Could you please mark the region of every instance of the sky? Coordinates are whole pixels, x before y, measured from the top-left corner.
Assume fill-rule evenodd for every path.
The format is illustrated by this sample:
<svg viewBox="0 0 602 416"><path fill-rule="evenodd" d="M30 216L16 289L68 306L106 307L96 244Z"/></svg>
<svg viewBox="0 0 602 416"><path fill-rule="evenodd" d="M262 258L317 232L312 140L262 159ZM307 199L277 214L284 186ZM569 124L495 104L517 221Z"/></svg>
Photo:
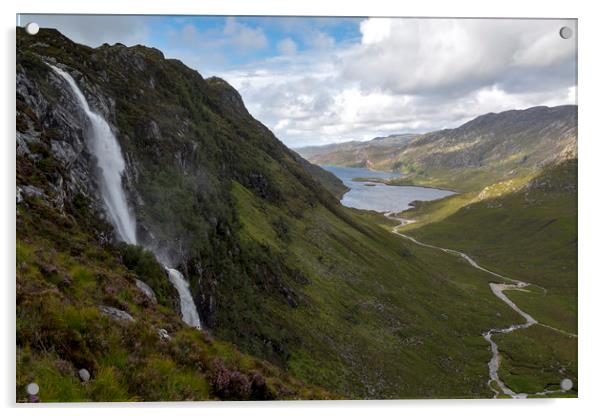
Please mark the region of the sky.
<svg viewBox="0 0 602 416"><path fill-rule="evenodd" d="M567 26L577 33L576 20L374 18L287 17L24 15L18 20L22 26L33 20L42 27L55 27L74 41L95 47L105 43L141 44L158 48L169 58L176 58L200 72L203 77L220 76L238 90L251 114L266 125L288 146L292 148L353 140L368 140L376 137L402 133L420 133L458 126L481 114L546 105L576 104L577 52L576 35L567 40L559 36L560 27Z"/></svg>

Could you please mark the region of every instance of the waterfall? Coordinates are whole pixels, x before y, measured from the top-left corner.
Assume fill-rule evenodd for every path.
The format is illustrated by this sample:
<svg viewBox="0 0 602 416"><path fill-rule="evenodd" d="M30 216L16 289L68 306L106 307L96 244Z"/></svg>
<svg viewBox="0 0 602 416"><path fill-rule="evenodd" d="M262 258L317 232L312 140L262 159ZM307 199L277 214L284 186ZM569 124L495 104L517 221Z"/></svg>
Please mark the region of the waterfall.
<svg viewBox="0 0 602 416"><path fill-rule="evenodd" d="M101 195L112 223L116 230L121 240L131 244L136 244L136 222L128 207L122 184L122 176L125 169L125 164L118 141L104 118L91 110L85 97L72 77L66 72L56 67L51 65L52 69L59 75L66 80L88 119L90 128L87 143L92 154L96 157L100 173L100 181Z"/></svg>
<svg viewBox="0 0 602 416"><path fill-rule="evenodd" d="M201 327L199 315L190 291L188 282L179 271L175 269L167 268L169 279L178 292L180 297L180 306L182 318L184 322L193 327L199 328Z"/></svg>
<svg viewBox="0 0 602 416"><path fill-rule="evenodd" d="M130 244L137 244L136 233L136 221L128 206L123 188L122 177L125 168L125 164L118 141L104 118L91 110L85 97L72 77L66 72L54 66L49 66L68 83L80 106L83 110L88 119L90 126L89 136L86 141L90 151L96 157L101 176L100 180L101 195L111 221L117 232L120 239ZM189 288L189 284L178 270L167 267L164 263L170 281L177 291L180 298L180 308L183 321L189 325L201 329L200 318Z"/></svg>

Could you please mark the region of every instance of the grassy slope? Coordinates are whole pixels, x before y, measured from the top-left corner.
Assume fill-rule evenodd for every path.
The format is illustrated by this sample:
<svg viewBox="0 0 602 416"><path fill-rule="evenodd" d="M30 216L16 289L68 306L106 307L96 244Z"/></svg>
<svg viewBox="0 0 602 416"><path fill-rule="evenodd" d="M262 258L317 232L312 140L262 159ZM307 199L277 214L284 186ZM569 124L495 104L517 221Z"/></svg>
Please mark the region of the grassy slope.
<svg viewBox="0 0 602 416"><path fill-rule="evenodd" d="M352 226L319 206L289 226L287 237L278 234L268 221L281 212L236 183L234 189L243 224L243 244L257 242L270 247L305 273L308 281L290 282L297 292L298 306L294 308L267 296L265 308L275 315L286 315L287 331L295 331L298 336L286 365L286 373L274 366L238 352L235 347L183 326L169 304L154 305L145 300L133 283L133 278L147 278L125 267L118 247L99 245L81 217L59 214L36 200L29 199L19 207L17 251L17 395L23 401L23 386L32 380L40 384L42 401L83 401L164 400L256 398L268 394L268 398L329 398L330 394L297 381L293 376L327 387L346 397L488 397L486 364L490 354L479 332L500 322L510 323L518 317L487 294L487 277L454 258L417 247L405 248L403 241L371 223L370 214L347 211L355 220ZM118 324L100 315L97 306L103 304L126 310L136 318L136 324ZM225 391L217 382L222 360L229 374L242 372ZM267 381L267 393L252 393L243 381L259 377ZM91 383L78 382L75 371L84 366L94 374ZM161 342L155 330L165 327L173 338L170 342ZM242 322L251 331L255 321Z"/></svg>
<svg viewBox="0 0 602 416"><path fill-rule="evenodd" d="M572 160L547 169L528 186L517 192L502 193L472 204L475 194L457 195L443 200L420 204L417 209L403 214L419 221L406 228L406 232L422 241L467 252L484 266L501 274L546 287L547 295L536 288L530 292L507 292L508 296L540 322L567 331L577 333L577 240L576 161ZM527 386L538 386L559 383L560 370L576 378L576 351L577 341L544 328L539 327L505 336L496 336L506 360L502 367L505 382L518 389ZM543 375L537 373L541 367L546 368ZM535 347L535 340L542 344ZM537 360L530 359L537 354Z"/></svg>
<svg viewBox="0 0 602 416"><path fill-rule="evenodd" d="M349 190L336 175L309 162L305 159L297 155L293 155L294 159L303 166L310 175L325 188L334 195L337 199L341 199L345 193Z"/></svg>
<svg viewBox="0 0 602 416"><path fill-rule="evenodd" d="M288 355L288 344L294 342L294 329L285 334L282 330L286 314L273 315L264 306L271 302L285 303L291 289L282 283L294 270L285 269L280 261L254 243L241 248L238 224L230 193L230 177L235 177L257 195L282 207L284 216L297 215L309 206L322 202L336 205L336 200L310 176L302 166L294 160L295 155L277 140L272 133L248 114L235 90L222 81L214 79L204 81L199 74L175 60L165 60L159 51L139 46L131 48L104 45L95 49L75 44L54 30L41 30L35 39L18 30L18 74L32 82L32 92L40 93L50 108L61 107L62 85L52 81L52 72L42 59L52 58L68 66L82 89L89 94L91 89L115 100L115 120L122 151L132 159L136 169L136 183L131 185L143 201L136 211L138 223L151 226L156 237L179 249L186 247L187 254L178 267L186 274L205 325L222 340L229 340L254 355L282 364ZM42 140L32 150L32 157L19 156L17 162L17 184L39 186L49 195L54 196L50 181L59 177L69 177L69 167L62 166L53 156L50 145L73 130L46 114L39 114L27 104L26 96L17 96L17 125L21 132L40 133ZM68 240L75 224L64 225L63 234L56 233L37 249L42 253L55 245L56 239ZM17 226L21 238L38 238L41 230ZM287 223L279 216L271 226L284 230ZM24 219L34 222L37 217L29 209L22 214ZM86 229L91 243L96 244L95 229ZM64 203L71 205L80 195L69 194ZM155 122L162 134L158 138L149 128ZM27 310L27 306L17 302L18 311ZM24 338L23 345L31 343L31 338ZM82 260L76 255L70 261L77 262ZM75 226L87 222L79 218ZM67 216L74 211L67 205ZM55 348L52 343L43 348Z"/></svg>
<svg viewBox="0 0 602 416"><path fill-rule="evenodd" d="M99 401L159 401L237 399L311 399L336 397L321 389L309 387L270 364L239 352L233 345L215 339L207 334L185 326L170 305L152 303L135 287L134 278L147 278L125 268L119 250L111 246L99 246L90 230L78 225L78 217L61 215L34 199L27 199L18 209L17 260L17 401L26 401L24 385L34 381L40 385L39 396L42 402ZM130 313L137 320L132 323L119 323L101 315L98 305L112 306ZM93 375L89 383L82 383L77 376L78 368L87 368ZM171 337L169 341L160 340L157 328L166 329Z"/></svg>
<svg viewBox="0 0 602 416"><path fill-rule="evenodd" d="M281 303L270 304L274 314L287 313L289 326L296 331L299 341L286 365L293 375L352 397L488 397L486 364L489 358L487 345L480 335L485 328L515 321L519 318L490 295L488 285L489 277L451 256L407 244L386 230L373 226L369 214L346 211L361 227L355 228L320 207L306 214L304 218L290 223L287 240L283 242L270 227L269 218L279 216L278 209L265 203L237 184L234 189L247 239L269 246L305 273L308 282L294 286L300 298L299 307L283 311Z"/></svg>
<svg viewBox="0 0 602 416"><path fill-rule="evenodd" d="M499 182L480 188L480 192L476 191L460 193L442 199L431 201L414 201L414 209L409 209L403 213L404 218L418 221L415 223L406 225L404 229L407 231L417 228L421 228L428 224L440 221L449 217L457 212L466 206L477 202L486 200L489 205L497 203L490 200L521 190L531 180L535 177L534 173Z"/></svg>
<svg viewBox="0 0 602 416"><path fill-rule="evenodd" d="M322 165L357 166L378 170L405 173L406 177L392 180L393 184L412 184L436 187L452 188L461 191L477 191L488 184L537 173L541 166L557 159L558 155L575 155L576 121L576 106L559 106L555 107L535 107L523 110L513 110L500 113L482 115L456 128L427 133L401 145L379 146L369 142L352 147L312 149L308 157L310 161Z"/></svg>
<svg viewBox="0 0 602 416"><path fill-rule="evenodd" d="M487 167L483 168L448 169L430 170L426 173L416 174L412 173L405 177L393 179L388 183L392 185L414 185L448 189L452 189L461 192L473 192L478 191L488 185L499 182L517 180L532 176L539 171L536 169L524 169L516 168L511 171L513 173L508 173L508 169L498 169L494 167Z"/></svg>

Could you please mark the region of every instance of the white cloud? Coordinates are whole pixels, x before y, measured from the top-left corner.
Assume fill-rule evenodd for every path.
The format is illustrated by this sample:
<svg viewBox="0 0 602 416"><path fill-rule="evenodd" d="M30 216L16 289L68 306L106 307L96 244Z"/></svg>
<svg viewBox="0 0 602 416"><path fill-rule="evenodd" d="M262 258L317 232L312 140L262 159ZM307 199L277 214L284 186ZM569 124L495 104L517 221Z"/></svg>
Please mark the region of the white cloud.
<svg viewBox="0 0 602 416"><path fill-rule="evenodd" d="M227 48L233 48L240 52L249 53L268 47L268 39L261 28L254 28L239 22L233 17L227 17L223 28L219 29L212 28L201 32L195 25L189 23L182 26L179 30L175 29L171 29L167 34L171 47L176 50L188 49L188 53L192 52L195 53L220 52Z"/></svg>
<svg viewBox="0 0 602 416"><path fill-rule="evenodd" d="M297 51L297 46L295 42L290 38L286 38L284 39L278 43L277 47L280 53L284 55L294 55Z"/></svg>
<svg viewBox="0 0 602 416"><path fill-rule="evenodd" d="M227 37L228 42L237 47L243 49L262 49L268 46L268 41L262 29L258 28L253 28L247 25L238 22L235 17L227 17L225 25L222 33Z"/></svg>
<svg viewBox="0 0 602 416"><path fill-rule="evenodd" d="M200 30L187 19L166 34L166 56L178 58L199 70L203 76L219 75L238 88L250 112L270 128L290 147L353 139L366 139L390 133L421 132L456 126L483 113L541 105L576 103L576 36L569 40L559 38L559 27L570 26L576 35L575 20L467 19L405 19L371 18L358 22L361 37L345 36L338 44L330 32L341 20L302 18L267 18L250 26L241 18L229 17L223 26ZM57 27L74 40L95 46L104 42L147 43L149 18L120 16L27 16L45 26ZM228 53L253 59L253 53L268 48L269 41L262 27L280 27L284 36L273 41L280 55L231 68Z"/></svg>
<svg viewBox="0 0 602 416"><path fill-rule="evenodd" d="M362 43L348 50L343 71L345 77L358 81L366 89L386 89L396 93L423 93L429 90L458 89L469 83L469 87L489 85L493 82L500 82L508 75L512 76L523 70L560 64L575 58L575 44L573 40L563 40L557 31L562 25L575 26L573 21L485 19L379 19L362 22Z"/></svg>
<svg viewBox="0 0 602 416"><path fill-rule="evenodd" d="M271 128L290 147L354 139L367 139L384 134L427 131L456 126L481 114L540 105L557 105L575 102L576 64L574 40L562 40L557 32L562 25L573 27L574 21L546 20L400 19L365 19L360 25L361 41L350 46L298 52L294 57L264 61L253 66L222 74L239 89L252 114Z"/></svg>
<svg viewBox="0 0 602 416"><path fill-rule="evenodd" d="M304 35L306 43L312 48L322 50L336 47L336 42L334 38L323 32L317 31L310 31Z"/></svg>
<svg viewBox="0 0 602 416"><path fill-rule="evenodd" d="M389 37L391 33L392 22L392 18L370 18L372 19L367 19L361 22L360 27L360 31L362 34L362 44L371 44L380 42L385 39Z"/></svg>
<svg viewBox="0 0 602 416"><path fill-rule="evenodd" d="M557 64L570 59L576 59L576 37L568 40L562 39L559 35L559 31L545 30L549 28L548 25L542 26L539 30L527 33L523 36L521 48L517 50L513 57L513 64L519 66L548 66ZM574 25L569 25L575 30Z"/></svg>

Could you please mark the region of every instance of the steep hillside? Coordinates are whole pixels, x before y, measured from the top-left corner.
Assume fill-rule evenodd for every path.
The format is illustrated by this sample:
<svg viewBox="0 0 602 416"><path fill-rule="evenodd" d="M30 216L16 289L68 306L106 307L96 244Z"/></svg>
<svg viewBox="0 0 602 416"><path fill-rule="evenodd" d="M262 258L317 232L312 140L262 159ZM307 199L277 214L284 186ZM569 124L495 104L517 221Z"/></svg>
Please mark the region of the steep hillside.
<svg viewBox="0 0 602 416"><path fill-rule="evenodd" d="M341 199L342 197L349 189L341 180L332 173L309 162L299 155L295 155L295 160L304 167L309 174L318 182L334 195L337 199Z"/></svg>
<svg viewBox="0 0 602 416"><path fill-rule="evenodd" d="M308 160L321 165L367 166L373 169L406 173L407 177L393 183L413 183L454 188L465 191L476 190L491 183L535 172L546 164L576 156L577 106L535 107L524 110L513 110L496 114L492 113L480 116L455 129L448 129L425 134L410 141L382 147L368 142L359 148L327 150L323 152L314 151Z"/></svg>
<svg viewBox="0 0 602 416"><path fill-rule="evenodd" d="M404 217L417 220L403 231L425 242L466 252L490 270L540 286L540 291L522 292L508 292L508 296L522 308L537 317L542 323L572 333L577 333L577 160L571 159L560 163L546 166L541 173L517 186L515 190L491 186L479 193L455 196L441 200L422 203L416 208L402 213ZM530 328L522 339L518 333L508 337L500 337L500 347L506 363L502 367L507 384L522 391L542 389L545 385L541 380L541 371L548 372L548 380L558 378L558 363L566 374L577 375L577 340L560 333L540 328Z"/></svg>
<svg viewBox="0 0 602 416"><path fill-rule="evenodd" d="M276 170L295 199L289 207L307 206L321 199L334 206L337 202L291 159L295 156L247 114L236 91L218 79L207 82L177 61L166 61L159 51L143 47L105 46L95 49L73 43L54 30L43 30L34 38L19 30L17 48L17 337L18 356L17 398L24 399L23 384L36 380L41 386L40 398L44 401L321 398L332 397L321 390L308 388L263 361L240 354L237 348L185 327L178 315L178 298L162 267L148 251L118 242L99 193L98 166L87 145L89 124L69 88L46 63L61 66L73 74L94 110L106 118L119 137L127 164L125 183L137 216L139 241L187 272L205 325L216 329L219 311L235 320L240 311L225 308L229 301L223 293L242 268L256 265L253 253L244 259L234 235L240 227L229 186L235 176L263 198L281 202L284 197L271 178L269 164L277 163L269 155L276 154L281 163ZM284 273L267 280L269 271L259 270L246 278L265 281L261 288L286 304L287 287L281 280L294 271L286 268ZM80 384L75 372L83 366L93 375L91 384ZM252 124L241 137L233 126L243 130L247 122ZM148 298L144 282L155 292Z"/></svg>
<svg viewBox="0 0 602 416"><path fill-rule="evenodd" d="M305 209L319 203L337 210L338 202L308 174L306 169L295 161L296 155L280 143L268 130L249 115L237 92L222 80L203 78L177 61L165 60L159 51L143 47L105 46L95 49L75 44L53 31L44 31L35 38L20 36L17 84L17 102L23 111L18 117L20 154L30 160L37 159L37 146L49 145L44 157L65 168L65 172L52 172L51 184L56 188L57 198L69 200L81 196L89 199L96 210L102 214L102 204L95 191L94 162L87 151L82 133L88 127L63 81L53 73L40 57L68 68L96 110L105 116L116 131L127 162L125 182L138 222L138 240L145 246L163 253L170 263L184 266L196 292L205 294L197 300L208 325L213 326L217 281L228 269L234 276L243 265L238 252L236 233L240 226L230 189L233 182L241 183L262 199L278 205L289 215L299 215ZM274 290L280 290L284 283L273 281ZM37 185L29 177L29 185Z"/></svg>
<svg viewBox="0 0 602 416"><path fill-rule="evenodd" d="M383 137L377 137L368 141L353 141L331 144L320 146L309 146L295 149L301 156L318 164L325 165L333 165L355 167L366 167L370 168L373 165L371 160L386 157L386 153L394 149L405 145L418 136L417 134L396 134Z"/></svg>
<svg viewBox="0 0 602 416"><path fill-rule="evenodd" d="M17 303L16 322L17 359L16 366L16 397L19 402L31 401L24 390L27 384L34 382L41 387L36 399L43 402L225 400L331 399L340 397L321 389L309 386L267 362L241 353L234 345L217 339L205 332L188 327L181 320L173 304L177 300L163 270L151 254L133 246L109 245L100 238L94 214L82 200L76 199L61 212L47 200L50 188L36 188L44 193L34 194L27 187L17 207L16 299ZM84 369L92 378L83 382L78 372ZM154 287L154 293L146 289L143 281Z"/></svg>
<svg viewBox="0 0 602 416"><path fill-rule="evenodd" d="M360 398L488 397L488 345L480 335L486 329L515 322L519 316L490 294L489 276L448 255L411 245L371 221L370 217L342 207L316 176L337 193L337 182L284 146L271 132L248 113L238 92L219 78L206 79L178 61L165 59L160 51L140 46L104 45L96 49L75 44L56 31L43 29L36 37L17 32L17 269L18 387L32 380L43 380L50 399L138 400L220 398L317 398L329 395L311 384L323 387L338 396ZM161 261L182 271L190 285L204 330L183 329L177 307L178 299L159 264L147 250L118 242L99 192L99 165L89 150L90 126L63 78L48 66L48 62L65 71L75 80L93 111L104 117L119 143L125 159L124 186L137 221L137 242L158 255ZM83 364L92 370L92 382L82 386L72 373ZM144 300L139 279L156 293L157 304Z"/></svg>
<svg viewBox="0 0 602 416"><path fill-rule="evenodd" d="M422 219L447 205L454 205L455 196L444 200L421 203L417 209L406 211L403 215L418 221L406 230L407 232L422 239L468 252L485 265L495 270L501 270L518 278L544 286L552 292L559 291L573 300L571 310L558 311L568 325L567 330L576 330L577 247L577 161L572 159L559 164L546 167L543 172L527 182L515 191L504 192L499 195L485 191L481 192L451 215L424 225Z"/></svg>

